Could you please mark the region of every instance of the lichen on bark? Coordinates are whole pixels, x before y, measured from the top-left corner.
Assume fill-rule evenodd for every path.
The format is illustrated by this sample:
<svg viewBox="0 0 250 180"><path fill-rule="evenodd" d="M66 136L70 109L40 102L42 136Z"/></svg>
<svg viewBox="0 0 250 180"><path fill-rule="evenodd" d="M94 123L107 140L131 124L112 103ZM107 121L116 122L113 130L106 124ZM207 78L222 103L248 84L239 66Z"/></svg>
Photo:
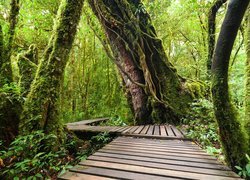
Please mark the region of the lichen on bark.
<svg viewBox="0 0 250 180"><path fill-rule="evenodd" d="M38 51L36 46L35 45L31 45L28 50L23 53L19 54L17 60L18 58L19 75L20 73L19 86L21 87L22 91L22 96L25 97L26 97L30 89L30 86L35 76L36 70L37 70L38 56Z"/></svg>
<svg viewBox="0 0 250 180"><path fill-rule="evenodd" d="M59 138L62 133L62 125L59 119L58 114L58 99L63 78L65 68L69 55L77 30L77 26L80 19L83 4L83 0L63 0L58 11L58 15L56 23L54 27L54 33L51 38L47 48L44 54L44 56L39 64L37 72L26 101L24 105L24 109L21 117L20 130L22 134L27 134L34 130L43 130L47 133L53 133L59 136Z"/></svg>

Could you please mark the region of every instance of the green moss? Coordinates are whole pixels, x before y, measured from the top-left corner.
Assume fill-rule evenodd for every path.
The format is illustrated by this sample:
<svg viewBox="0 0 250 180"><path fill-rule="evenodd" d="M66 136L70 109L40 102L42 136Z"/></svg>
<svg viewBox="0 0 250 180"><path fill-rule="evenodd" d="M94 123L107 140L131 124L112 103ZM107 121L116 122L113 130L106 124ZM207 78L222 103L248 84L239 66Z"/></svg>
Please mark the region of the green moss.
<svg viewBox="0 0 250 180"><path fill-rule="evenodd" d="M30 87L31 84L35 76L35 75L37 68L38 58L38 54L37 49L35 45L31 45L27 51L23 53L18 55L18 64L20 75L19 84L22 89L22 93L24 97L28 94Z"/></svg>
<svg viewBox="0 0 250 180"><path fill-rule="evenodd" d="M58 101L59 96L63 78L65 68L76 32L77 32L77 26L80 19L81 12L83 4L83 0L76 1L72 0L63 0L58 13L57 23L54 28L54 32L55 32L52 36L43 58L39 64L37 72L26 101L24 105L24 109L21 117L20 130L22 134L27 134L35 130L43 130L47 133L53 133L62 138L62 130L63 132L62 124L59 118Z"/></svg>

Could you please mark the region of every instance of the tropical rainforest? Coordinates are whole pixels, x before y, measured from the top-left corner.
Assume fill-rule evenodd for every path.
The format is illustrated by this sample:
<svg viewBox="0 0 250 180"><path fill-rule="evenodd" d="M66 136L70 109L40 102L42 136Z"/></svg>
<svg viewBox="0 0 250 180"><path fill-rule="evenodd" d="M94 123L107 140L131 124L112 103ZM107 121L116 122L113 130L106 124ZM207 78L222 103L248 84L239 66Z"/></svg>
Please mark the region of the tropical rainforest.
<svg viewBox="0 0 250 180"><path fill-rule="evenodd" d="M194 139L201 147L227 165L244 178L250 178L250 17L249 0L85 0L0 0L0 179L32 179L49 178L54 179L81 160L112 139L106 132L92 137L79 139L64 127L66 123L102 117L109 117L108 125L119 125L172 124L185 131L187 137Z"/></svg>

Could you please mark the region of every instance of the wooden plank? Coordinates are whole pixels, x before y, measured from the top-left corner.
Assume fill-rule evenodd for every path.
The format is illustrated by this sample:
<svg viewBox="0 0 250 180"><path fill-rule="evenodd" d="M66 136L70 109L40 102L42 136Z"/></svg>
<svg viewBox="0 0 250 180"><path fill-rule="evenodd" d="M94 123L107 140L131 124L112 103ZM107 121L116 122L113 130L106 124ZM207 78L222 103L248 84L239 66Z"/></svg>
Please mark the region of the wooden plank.
<svg viewBox="0 0 250 180"><path fill-rule="evenodd" d="M160 130L159 125L155 125L154 128L154 135L160 135Z"/></svg>
<svg viewBox="0 0 250 180"><path fill-rule="evenodd" d="M136 134L140 134L140 133L144 127L145 126L139 126L139 128L133 133Z"/></svg>
<svg viewBox="0 0 250 180"><path fill-rule="evenodd" d="M143 139L139 138L123 137L118 137L120 138L116 138L114 141L126 142L135 143L142 143L158 145L162 145L169 146L167 145L180 146L196 147L200 147L195 144L189 141L175 140L176 139L170 140L169 139L166 143L166 140L152 139Z"/></svg>
<svg viewBox="0 0 250 180"><path fill-rule="evenodd" d="M114 178L110 178L104 177L93 175L85 174L73 172L66 172L66 173L59 177L58 178L58 179L65 180L81 180L85 179L92 180L114 180Z"/></svg>
<svg viewBox="0 0 250 180"><path fill-rule="evenodd" d="M140 133L141 134L146 134L149 128L149 125L148 125L144 126L144 127Z"/></svg>
<svg viewBox="0 0 250 180"><path fill-rule="evenodd" d="M109 150L111 150L131 152L145 153L150 154L162 155L162 157L166 156L170 156L182 158L188 158L193 159L191 158L198 159L204 159L209 160L216 161L216 159L214 157L210 156L194 155L190 154L183 154L168 152L160 152L150 151L150 149L146 150L144 149L134 148L116 147L106 146L102 149Z"/></svg>
<svg viewBox="0 0 250 180"><path fill-rule="evenodd" d="M127 126L125 126L120 128L116 131L118 132L121 132L127 128L129 127Z"/></svg>
<svg viewBox="0 0 250 180"><path fill-rule="evenodd" d="M131 130L131 129L135 127L133 126L131 126L129 127L122 132L122 134L124 134Z"/></svg>
<svg viewBox="0 0 250 180"><path fill-rule="evenodd" d="M96 155L88 157L88 160L101 161L105 162L118 163L132 165L141 166L145 167L163 169L174 170L178 171L180 170L184 172L192 172L196 173L212 175L216 175L228 177L238 177L236 174L231 171L227 171L210 169L195 167L182 166L178 165L168 164L164 164L156 162L141 161L128 159L123 159L107 157L95 156Z"/></svg>
<svg viewBox="0 0 250 180"><path fill-rule="evenodd" d="M167 132L168 136L172 137L176 136L175 135L169 125L165 125L165 128Z"/></svg>
<svg viewBox="0 0 250 180"><path fill-rule="evenodd" d="M139 128L139 126L135 126L129 130L128 133L131 134Z"/></svg>
<svg viewBox="0 0 250 180"><path fill-rule="evenodd" d="M163 136L167 136L166 130L164 125L160 125L160 135Z"/></svg>
<svg viewBox="0 0 250 180"><path fill-rule="evenodd" d="M111 169L124 170L122 171L136 172L154 175L159 175L163 176L181 178L200 179L207 179L212 180L210 179L223 180L230 180L237 179L239 178L232 177L228 177L212 175L202 174L198 173L184 172L180 170L177 171L175 170L162 169L145 167L132 165L117 163L103 162L97 161L87 160L83 162L80 162L81 165L97 167L103 167Z"/></svg>
<svg viewBox="0 0 250 180"><path fill-rule="evenodd" d="M203 162L202 163L198 162L194 162L175 160L158 158L154 157L155 158L149 157L139 156L131 154L127 155L128 154L120 154L105 152L97 152L93 155L97 156L106 157L110 157L124 159L136 160L140 161L153 162L157 162L161 164L169 164L185 166L193 167L197 167L201 168L210 169L224 170L230 171L231 169L223 165L211 164Z"/></svg>
<svg viewBox="0 0 250 180"><path fill-rule="evenodd" d="M101 167L90 167L86 169L85 166L80 166L80 165L75 167L70 171L75 171L79 173L84 173L97 175L114 178L121 179L129 179L144 180L148 179L149 180L151 179L156 180L175 180L176 178L167 177L151 175L138 172L122 171L124 170L113 169ZM178 177L177 179L179 179Z"/></svg>
<svg viewBox="0 0 250 180"><path fill-rule="evenodd" d="M153 147L150 148L146 147L135 146L117 145L109 144L104 147L106 148L112 148L124 150L128 149L132 149L144 151L155 153L159 153L164 155L165 154L170 154L178 156L192 157L205 158L212 159L216 160L217 159L203 152L199 152L185 151L174 150L164 149L156 149Z"/></svg>
<svg viewBox="0 0 250 180"><path fill-rule="evenodd" d="M174 145L168 144L170 145L165 145L150 143L146 144L148 143L135 143L131 142L119 141L112 141L111 144L119 144L123 143L121 144L134 145L149 146L153 146L157 148L175 149L180 150L180 149L183 150L191 150L197 152L195 151L201 152L199 151L205 152L205 151L201 149L197 146L198 147L193 147L181 145Z"/></svg>
<svg viewBox="0 0 250 180"><path fill-rule="evenodd" d="M156 158L166 159L169 160L186 161L191 162L204 163L220 165L217 161L208 159L203 159L188 157L183 157L168 155L163 155L148 153L143 153L143 154L139 151L129 150L131 151L126 150L121 152L120 150L112 149L101 149L97 152L111 153L116 154L131 155L143 157Z"/></svg>
<svg viewBox="0 0 250 180"><path fill-rule="evenodd" d="M70 123L67 123L67 125L81 125L79 124L84 125L85 125L93 123L105 121L109 120L109 118L99 118L95 119L91 119L79 121Z"/></svg>
<svg viewBox="0 0 250 180"><path fill-rule="evenodd" d="M182 133L174 126L170 125L171 128L177 137L183 138L184 137Z"/></svg>
<svg viewBox="0 0 250 180"><path fill-rule="evenodd" d="M152 125L151 124L146 134L148 135L152 135L153 134L154 126Z"/></svg>
<svg viewBox="0 0 250 180"><path fill-rule="evenodd" d="M150 139L154 138L153 139L170 140L180 140L189 141L192 139L188 138L181 138L174 136L165 136L165 137L160 135L156 135L140 134L123 134L123 136L130 137L145 138Z"/></svg>
<svg viewBox="0 0 250 180"><path fill-rule="evenodd" d="M177 151L185 153L186 152L191 152L200 154L204 154L208 155L205 151L194 149L187 149L184 147L174 147L164 146L166 147L158 146L153 146L149 144L148 146L145 144L137 144L133 143L119 142L112 142L108 144L112 145L116 145L120 146L118 145L128 146L139 147L143 147L148 148L149 146L153 148L152 149L156 151L161 150L169 150L177 152L175 151Z"/></svg>

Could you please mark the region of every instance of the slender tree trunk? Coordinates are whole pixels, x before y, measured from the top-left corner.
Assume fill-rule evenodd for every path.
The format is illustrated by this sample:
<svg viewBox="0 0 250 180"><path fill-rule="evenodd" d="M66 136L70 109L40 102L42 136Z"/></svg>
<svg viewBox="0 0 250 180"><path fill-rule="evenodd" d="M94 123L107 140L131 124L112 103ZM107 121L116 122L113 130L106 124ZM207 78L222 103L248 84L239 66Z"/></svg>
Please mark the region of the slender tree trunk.
<svg viewBox="0 0 250 180"><path fill-rule="evenodd" d="M216 23L216 15L221 6L226 2L228 1L226 0L216 0L212 6L211 7L208 14L208 51L207 68L207 72L209 76L211 74L211 70L212 60L214 52L215 45L215 41Z"/></svg>
<svg viewBox="0 0 250 180"><path fill-rule="evenodd" d="M0 59L0 87L7 83L11 83L13 81L11 63L11 55L15 30L17 23L18 16L19 12L20 5L19 4L19 0L11 0L11 8L9 18L9 27L6 39L6 44L7 45L3 46L2 53L2 59Z"/></svg>
<svg viewBox="0 0 250 180"><path fill-rule="evenodd" d="M23 134L27 134L34 130L43 130L47 133L52 133L56 134L60 137L62 130L62 126L58 116L58 108L57 104L64 73L65 68L69 55L77 30L77 26L80 19L83 4L83 0L63 0L59 9L58 14L58 18L55 26L54 33L48 46L44 57L40 63L37 71L35 79L32 84L30 93L28 94L27 99L24 105L24 109L21 118L20 129Z"/></svg>
<svg viewBox="0 0 250 180"><path fill-rule="evenodd" d="M154 28L151 22L149 15L146 11L141 1L124 0L120 1L116 0L111 1L105 0L89 0L90 6L102 25L107 37L110 42L116 65L121 73L127 92L129 99L131 99L135 116L135 124L146 124L154 122L168 122L170 123L177 122L180 116L184 114L188 103L191 99L188 91L184 87L185 80L177 75L176 70L168 60L163 48L162 41L158 39Z"/></svg>
<svg viewBox="0 0 250 180"><path fill-rule="evenodd" d="M248 132L249 144L250 146L250 8L248 8L247 15L248 15L247 19L246 40L246 52L247 56L246 65L246 69L245 76L246 80L245 85L245 121L246 131Z"/></svg>
<svg viewBox="0 0 250 180"><path fill-rule="evenodd" d="M228 86L228 69L230 57L234 42L239 28L245 11L249 3L249 0L244 0L240 1L236 0L230 0L227 10L225 18L223 22L219 36L217 42L214 54L212 66L212 92L214 107L215 114L219 127L219 132L224 152L225 152L226 160L230 166L234 169L234 165L244 165L245 161L245 154L249 148L246 135L243 130L242 125L237 117L237 113L234 107L231 102L230 97Z"/></svg>
<svg viewBox="0 0 250 180"><path fill-rule="evenodd" d="M13 42L19 11L19 0L11 0L11 6L9 18L9 26L8 31L5 35L0 24L0 126L0 139L2 139L5 145L8 146L18 133L19 115L21 111L21 102L19 97L18 88L14 84L10 84L13 80L12 74L11 59L11 55ZM12 87L10 88L2 89L4 85Z"/></svg>

